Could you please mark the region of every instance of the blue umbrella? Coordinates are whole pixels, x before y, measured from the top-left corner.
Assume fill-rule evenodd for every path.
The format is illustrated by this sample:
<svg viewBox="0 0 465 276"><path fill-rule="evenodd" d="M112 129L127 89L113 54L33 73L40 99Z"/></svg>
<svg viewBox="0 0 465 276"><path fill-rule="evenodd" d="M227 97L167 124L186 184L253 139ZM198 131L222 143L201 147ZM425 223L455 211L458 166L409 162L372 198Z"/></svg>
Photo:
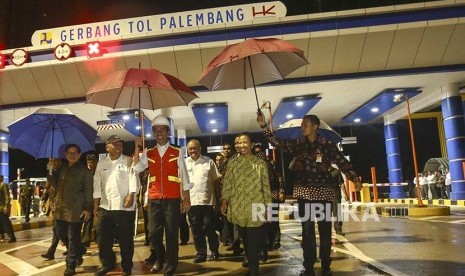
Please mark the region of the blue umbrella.
<svg viewBox="0 0 465 276"><path fill-rule="evenodd" d="M16 121L8 126L10 134L10 147L22 150L36 158L64 158L64 146L68 144L77 144L83 153L94 149L97 131L86 123L78 118L67 109L61 109L57 110L53 109L41 108L35 112Z"/></svg>
<svg viewBox="0 0 465 276"><path fill-rule="evenodd" d="M284 139L297 139L302 137L301 127L302 119L292 119L283 124L279 129L275 131L275 135L279 138ZM318 130L318 134L323 137L327 138L335 143L339 143L342 141L342 137L333 129L327 124L324 121L320 120L320 125Z"/></svg>

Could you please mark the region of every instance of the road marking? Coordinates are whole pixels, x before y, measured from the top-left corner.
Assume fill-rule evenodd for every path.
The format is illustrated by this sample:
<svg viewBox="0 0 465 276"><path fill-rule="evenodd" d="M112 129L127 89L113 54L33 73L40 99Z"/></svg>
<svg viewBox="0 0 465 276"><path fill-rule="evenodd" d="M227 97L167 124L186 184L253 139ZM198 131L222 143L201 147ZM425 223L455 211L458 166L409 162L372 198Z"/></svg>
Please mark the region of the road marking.
<svg viewBox="0 0 465 276"><path fill-rule="evenodd" d="M0 254L0 262L11 269L11 270L15 272L19 275L32 275L40 272L40 270L34 266L17 258L3 252L1 253Z"/></svg>
<svg viewBox="0 0 465 276"><path fill-rule="evenodd" d="M354 245L348 241L345 237L341 235L337 235L337 239L349 250L350 254L358 259L367 263L383 271L392 275L401 276L406 276L409 274L406 274L375 260L367 256Z"/></svg>

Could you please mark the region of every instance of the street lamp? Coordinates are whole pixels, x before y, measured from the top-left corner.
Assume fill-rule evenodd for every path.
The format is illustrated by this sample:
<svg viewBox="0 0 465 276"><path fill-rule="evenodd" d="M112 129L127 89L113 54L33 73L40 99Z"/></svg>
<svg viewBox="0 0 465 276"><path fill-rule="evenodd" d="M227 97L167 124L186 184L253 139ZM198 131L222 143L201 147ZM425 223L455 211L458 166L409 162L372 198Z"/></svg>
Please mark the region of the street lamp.
<svg viewBox="0 0 465 276"><path fill-rule="evenodd" d="M412 147L412 154L413 158L416 183L418 200L418 206L421 207L427 207L423 204L422 200L421 195L421 189L419 183L418 169L416 156L416 152L414 139L414 135L412 125L411 115L410 108L409 99L407 95L405 94L396 94L393 99L394 102L401 102L405 97L405 100L407 108L408 119L409 125L410 135Z"/></svg>

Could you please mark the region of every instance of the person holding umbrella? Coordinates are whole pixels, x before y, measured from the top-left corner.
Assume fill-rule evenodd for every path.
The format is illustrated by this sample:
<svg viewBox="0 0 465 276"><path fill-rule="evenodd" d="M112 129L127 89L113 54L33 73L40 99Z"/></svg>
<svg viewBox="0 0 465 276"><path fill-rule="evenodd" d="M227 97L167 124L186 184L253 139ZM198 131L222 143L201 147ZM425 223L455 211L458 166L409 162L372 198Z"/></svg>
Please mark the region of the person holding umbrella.
<svg viewBox="0 0 465 276"><path fill-rule="evenodd" d="M298 199L299 216L302 220L302 245L304 261L304 270L300 272L300 276L315 275L314 266L316 259L316 243L314 219L317 215L318 228L320 239L320 255L322 270L322 275L331 275L331 234L332 220L331 216L322 218L320 214L331 214L331 205L335 197L335 191L333 185L333 180L330 171L332 164L336 164L341 172L345 174L356 186L357 191L361 191L362 185L359 174L355 172L351 164L339 150L334 142L318 135L320 120L316 115L305 115L301 124L302 138L290 140L277 139L267 126L263 113L259 112L257 116L257 122L264 131L265 136L273 146L280 147L286 152L290 153L295 158L294 167L294 181L293 196ZM305 214L319 209L319 214Z"/></svg>

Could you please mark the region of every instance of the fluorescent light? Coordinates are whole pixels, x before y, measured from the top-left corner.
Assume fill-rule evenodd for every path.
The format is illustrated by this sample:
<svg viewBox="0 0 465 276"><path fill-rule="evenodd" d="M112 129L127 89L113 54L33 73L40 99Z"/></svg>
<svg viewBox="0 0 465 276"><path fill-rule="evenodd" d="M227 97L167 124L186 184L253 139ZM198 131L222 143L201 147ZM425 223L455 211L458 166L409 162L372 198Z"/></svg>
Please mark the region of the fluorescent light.
<svg viewBox="0 0 465 276"><path fill-rule="evenodd" d="M379 111L379 108L375 107L371 109L371 112L375 113Z"/></svg>
<svg viewBox="0 0 465 276"><path fill-rule="evenodd" d="M213 133L217 133L218 130L217 129L213 129L212 131Z"/></svg>
<svg viewBox="0 0 465 276"><path fill-rule="evenodd" d="M301 107L299 106L303 106L304 102L303 104L303 101L297 101L296 104L296 106Z"/></svg>
<svg viewBox="0 0 465 276"><path fill-rule="evenodd" d="M216 120L210 120L209 123L212 124L216 124Z"/></svg>
<svg viewBox="0 0 465 276"><path fill-rule="evenodd" d="M136 125L136 129L139 130L142 128L138 125L137 127Z"/></svg>
<svg viewBox="0 0 465 276"><path fill-rule="evenodd" d="M286 117L288 119L292 119L293 118L293 114L287 114Z"/></svg>
<svg viewBox="0 0 465 276"><path fill-rule="evenodd" d="M354 122L357 123L361 121L361 119L360 118L356 118L355 120L354 118Z"/></svg>
<svg viewBox="0 0 465 276"><path fill-rule="evenodd" d="M1 135L0 140L6 140L6 137L2 136Z"/></svg>
<svg viewBox="0 0 465 276"><path fill-rule="evenodd" d="M282 128L283 126L283 124L281 124L280 123L279 128Z"/></svg>
<svg viewBox="0 0 465 276"><path fill-rule="evenodd" d="M153 136L149 133L148 132L145 136L148 138L152 137Z"/></svg>
<svg viewBox="0 0 465 276"><path fill-rule="evenodd" d="M207 112L210 113L214 113L214 108L211 108L207 109Z"/></svg>
<svg viewBox="0 0 465 276"><path fill-rule="evenodd" d="M123 118L123 120L129 120L130 118L130 116L128 115L124 115Z"/></svg>

